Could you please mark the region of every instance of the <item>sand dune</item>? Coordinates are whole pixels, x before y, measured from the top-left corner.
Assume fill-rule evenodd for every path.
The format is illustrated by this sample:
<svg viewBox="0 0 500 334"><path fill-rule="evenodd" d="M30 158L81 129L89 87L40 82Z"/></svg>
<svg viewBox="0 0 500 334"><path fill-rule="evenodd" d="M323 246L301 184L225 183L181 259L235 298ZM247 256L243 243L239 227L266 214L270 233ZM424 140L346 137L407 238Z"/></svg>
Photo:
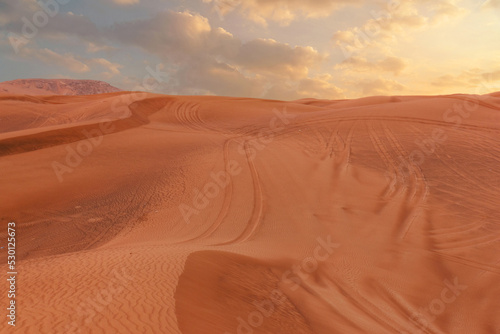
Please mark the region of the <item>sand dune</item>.
<svg viewBox="0 0 500 334"><path fill-rule="evenodd" d="M0 95L0 173L2 222L16 221L19 281L17 333L180 333L187 334L222 333L500 333L500 171L500 93L480 96L469 95L376 97L334 101L307 99L288 102L237 98L161 95L120 92L85 97ZM8 333L3 321L0 332ZM7 262L2 252L1 265Z"/></svg>

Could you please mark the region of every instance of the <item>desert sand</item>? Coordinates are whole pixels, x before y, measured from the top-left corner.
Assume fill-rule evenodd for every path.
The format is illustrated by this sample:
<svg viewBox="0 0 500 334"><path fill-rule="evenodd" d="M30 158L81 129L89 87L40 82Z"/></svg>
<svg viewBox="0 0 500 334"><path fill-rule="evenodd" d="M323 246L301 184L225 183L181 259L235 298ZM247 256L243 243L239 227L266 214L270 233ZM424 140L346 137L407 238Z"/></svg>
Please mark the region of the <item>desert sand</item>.
<svg viewBox="0 0 500 334"><path fill-rule="evenodd" d="M241 98L155 95L147 93L117 92L90 96L32 96L9 93L0 95L1 240L6 240L6 222L17 222L18 283L16 333L180 333L184 334L317 333L500 333L500 94L378 97L334 101L307 99L289 102ZM1 252L1 272L6 272L6 252ZM2 320L0 333L12 332ZM2 310L8 300L1 294Z"/></svg>

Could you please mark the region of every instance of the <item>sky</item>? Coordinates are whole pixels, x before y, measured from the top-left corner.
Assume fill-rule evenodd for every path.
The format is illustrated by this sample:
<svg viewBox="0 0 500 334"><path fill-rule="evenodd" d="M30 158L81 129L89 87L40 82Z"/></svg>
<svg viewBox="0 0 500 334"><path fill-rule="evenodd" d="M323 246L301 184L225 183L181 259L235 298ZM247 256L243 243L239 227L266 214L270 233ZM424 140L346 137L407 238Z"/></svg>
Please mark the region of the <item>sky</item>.
<svg viewBox="0 0 500 334"><path fill-rule="evenodd" d="M141 90L174 95L216 95L288 100L304 98L335 99L354 98L377 95L433 95L459 93L482 94L500 90L500 0L156 0L0 0L0 81L28 78L60 78L101 80L125 90Z"/></svg>

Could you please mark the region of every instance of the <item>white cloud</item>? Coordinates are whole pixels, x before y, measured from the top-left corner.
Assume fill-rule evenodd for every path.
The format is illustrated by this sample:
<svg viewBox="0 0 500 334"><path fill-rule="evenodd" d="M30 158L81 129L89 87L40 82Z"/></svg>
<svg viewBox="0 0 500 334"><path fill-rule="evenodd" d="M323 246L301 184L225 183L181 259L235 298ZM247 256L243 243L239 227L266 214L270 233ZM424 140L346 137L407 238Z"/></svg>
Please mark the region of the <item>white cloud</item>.
<svg viewBox="0 0 500 334"><path fill-rule="evenodd" d="M293 79L297 79L307 77L310 68L315 67L326 59L326 55L321 54L312 47L292 46L269 39L256 39L243 44L234 60L237 64L245 69L261 73L267 73L274 74Z"/></svg>
<svg viewBox="0 0 500 334"><path fill-rule="evenodd" d="M150 52L167 57L175 61L181 61L187 58L197 57L204 54L213 55L215 54L227 56L236 52L240 42L236 40L233 36L222 28L212 29L207 19L199 14L193 14L189 12L181 12L167 11L158 14L154 17L150 19L138 20L119 23L115 24L107 33L108 37L122 42L128 44L138 46Z"/></svg>
<svg viewBox="0 0 500 334"><path fill-rule="evenodd" d="M244 43L222 28L212 28L207 19L201 15L192 13L167 11L158 14L152 19L118 23L110 29L108 36L123 43L140 47L149 52L155 54L166 62L176 64L177 68L170 73L171 79L170 90L181 91L185 87L211 93L236 96L253 96L258 97L265 93L264 87L272 85L277 81L306 79L311 68L315 68L325 60L327 56L308 46L293 46L270 39L255 39Z"/></svg>

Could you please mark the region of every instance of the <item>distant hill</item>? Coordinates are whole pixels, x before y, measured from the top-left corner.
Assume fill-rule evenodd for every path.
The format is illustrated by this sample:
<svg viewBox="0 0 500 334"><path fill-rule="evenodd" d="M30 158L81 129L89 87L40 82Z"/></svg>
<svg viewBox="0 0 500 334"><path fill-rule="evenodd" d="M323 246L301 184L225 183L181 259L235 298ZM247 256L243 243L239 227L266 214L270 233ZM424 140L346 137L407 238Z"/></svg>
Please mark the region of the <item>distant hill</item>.
<svg viewBox="0 0 500 334"><path fill-rule="evenodd" d="M8 81L0 83L0 94L27 95L90 95L117 92L122 90L102 81L90 80L55 79L17 79L19 80Z"/></svg>

